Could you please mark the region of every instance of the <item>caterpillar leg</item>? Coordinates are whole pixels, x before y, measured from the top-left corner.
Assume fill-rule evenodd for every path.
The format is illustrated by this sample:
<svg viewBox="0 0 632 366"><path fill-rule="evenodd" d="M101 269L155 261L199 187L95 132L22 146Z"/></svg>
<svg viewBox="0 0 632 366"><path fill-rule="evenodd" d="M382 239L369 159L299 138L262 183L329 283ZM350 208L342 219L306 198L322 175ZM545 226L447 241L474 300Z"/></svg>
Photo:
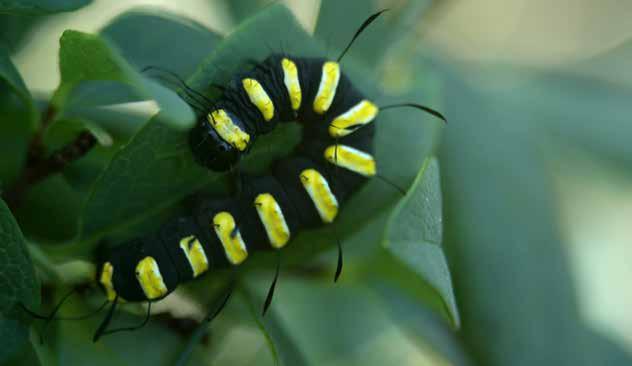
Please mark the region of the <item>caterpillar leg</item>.
<svg viewBox="0 0 632 366"><path fill-rule="evenodd" d="M134 331L142 328L148 323L151 316L151 301L148 302L146 315L144 319L140 324L133 326L117 328L109 330L107 328L111 321L117 305L118 301L118 294L113 301L111 306L106 316L98 328L93 337L93 342L97 342L101 337L105 335L117 333L123 331Z"/></svg>
<svg viewBox="0 0 632 366"><path fill-rule="evenodd" d="M281 255L279 250L277 253L277 260L275 274L273 281L271 284L266 297L262 311L262 316L265 316L266 313L270 305L271 305L274 294L275 289L279 275L280 267L280 261Z"/></svg>
<svg viewBox="0 0 632 366"><path fill-rule="evenodd" d="M218 297L213 303L213 305L211 308L204 321L208 323L212 322L222 311L228 303L234 291L235 287L235 280L233 279L227 288L224 292L223 296Z"/></svg>

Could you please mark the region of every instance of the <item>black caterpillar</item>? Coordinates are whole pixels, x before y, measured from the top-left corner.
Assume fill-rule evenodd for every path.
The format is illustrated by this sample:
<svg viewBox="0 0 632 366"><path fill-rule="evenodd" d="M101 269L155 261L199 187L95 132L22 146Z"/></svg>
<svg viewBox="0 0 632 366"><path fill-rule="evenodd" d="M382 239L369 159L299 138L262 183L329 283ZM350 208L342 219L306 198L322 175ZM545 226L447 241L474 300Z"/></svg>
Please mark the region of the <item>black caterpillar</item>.
<svg viewBox="0 0 632 366"><path fill-rule="evenodd" d="M235 167L243 154L247 153L257 137L273 130L279 122L296 121L303 125L302 140L292 155L277 162L269 175L247 178L237 196L203 202L192 216L178 217L167 223L158 232L134 239L103 254L99 261L97 279L112 305L106 318L95 335L95 341L102 335L119 330L105 331L118 301L151 303L166 296L182 283L196 278L209 270L237 266L245 261L252 251L283 248L301 230L332 223L336 217L342 203L378 172L373 154L373 141L379 108L362 94L340 70L339 61L362 30L384 11L379 11L363 23L337 61L329 61L323 58L305 58L274 54L244 73L236 76L227 86L219 87L223 96L213 101L184 85L190 104L204 113L190 133L190 146L197 161L212 170L225 171ZM440 113L420 105L408 103L384 107L408 106L417 107L446 121ZM269 305L276 277L263 310ZM336 278L340 273L342 261L340 255Z"/></svg>

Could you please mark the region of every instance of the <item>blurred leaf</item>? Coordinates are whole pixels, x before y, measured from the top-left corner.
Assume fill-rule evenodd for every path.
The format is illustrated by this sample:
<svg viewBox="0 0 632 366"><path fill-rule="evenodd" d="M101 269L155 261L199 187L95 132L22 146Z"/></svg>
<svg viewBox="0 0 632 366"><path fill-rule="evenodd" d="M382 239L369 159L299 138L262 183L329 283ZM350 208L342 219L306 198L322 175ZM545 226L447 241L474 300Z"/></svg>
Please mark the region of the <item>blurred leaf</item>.
<svg viewBox="0 0 632 366"><path fill-rule="evenodd" d="M413 338L414 342L431 348L439 353L447 359L452 366L468 366L472 364L455 333L434 313L428 309L419 306L418 301L393 288L378 280L370 285L391 316L392 321L399 327Z"/></svg>
<svg viewBox="0 0 632 366"><path fill-rule="evenodd" d="M522 71L519 77L510 78L517 71L511 69L491 76L504 82L500 87L484 92L491 98L501 98L503 104L507 105L507 114L512 113L512 117L522 114L537 116L542 133L546 133L612 161L622 166L622 171L629 171L632 166L632 148L628 136L632 135L632 125L628 118L632 113L632 106L629 102L632 98L632 87L566 73Z"/></svg>
<svg viewBox="0 0 632 366"><path fill-rule="evenodd" d="M350 57L360 60L370 68L377 66L388 52L389 48L405 37L414 37L416 27L423 12L431 2L430 0L409 0L388 8L387 12L383 14L369 26L355 42L343 60ZM345 48L361 25L369 16L385 8L377 8L374 0L339 1L329 0L323 0L316 29L315 36L326 44L329 58L337 58L340 52Z"/></svg>
<svg viewBox="0 0 632 366"><path fill-rule="evenodd" d="M160 317L156 316L143 328L133 333L125 332L104 336L96 343L92 343L92 338L102 319L103 315L78 321L54 322L55 329L49 332L51 339L50 344L57 363L61 365L84 365L88 364L97 366L114 364L126 366L141 365L168 365L170 360L174 359L184 340L175 332L168 328L169 323L160 321ZM103 298L99 295L99 299L96 305L90 305L87 301L76 296L71 297L64 305L62 314L83 314L95 309ZM144 316L131 314L120 307L114 320L110 325L111 329L122 326L136 325L143 321ZM202 354L196 349L193 354L191 365L204 365ZM130 307L138 306L133 303Z"/></svg>
<svg viewBox="0 0 632 366"><path fill-rule="evenodd" d="M5 366L39 366L42 364L31 342L27 342L19 351L20 352L15 352L12 358L3 362L2 365Z"/></svg>
<svg viewBox="0 0 632 366"><path fill-rule="evenodd" d="M37 309L39 302L39 284L35 277L34 269L28 255L25 242L19 227L5 203L0 200L0 254L0 302L0 337L3 341L3 345L0 349L0 363L5 361L21 350L28 341L29 330L28 326L32 319L19 308L18 302L31 309Z"/></svg>
<svg viewBox="0 0 632 366"><path fill-rule="evenodd" d="M131 65L140 70L148 66L157 66L176 73L183 78L190 76L206 55L211 52L222 37L218 34L191 20L168 14L163 11L145 10L140 9L128 11L117 17L99 32L109 39L120 50L121 54ZM151 74L161 75L156 72Z"/></svg>
<svg viewBox="0 0 632 366"><path fill-rule="evenodd" d="M78 9L91 3L91 0L5 0L0 3L0 13L20 14L29 15L41 15L53 13L70 11Z"/></svg>
<svg viewBox="0 0 632 366"><path fill-rule="evenodd" d="M54 94L51 103L59 111L70 108L73 104L83 107L87 105L95 105L133 100L132 96L148 99L155 99L161 108L161 117L164 122L179 129L186 129L192 126L194 121L194 116L189 106L173 92L157 84L142 77L104 40L99 36L68 30L62 36L60 42L60 64L61 82ZM112 80L123 85L113 84ZM101 88L105 89L104 93Z"/></svg>
<svg viewBox="0 0 632 366"><path fill-rule="evenodd" d="M0 43L4 42L9 50L14 53L21 49L26 44L30 37L29 32L44 19L47 17L34 17L26 15L12 14L0 14Z"/></svg>
<svg viewBox="0 0 632 366"><path fill-rule="evenodd" d="M442 220L441 193L439 175L439 167L435 158L426 163L407 194L395 209L389 220L383 244L386 250L391 254L398 265L406 267L418 276L418 280L427 282L440 296L452 323L455 327L459 327L459 317L451 281L449 268L441 246L443 229ZM405 282L410 283L410 278L406 278Z"/></svg>
<svg viewBox="0 0 632 366"><path fill-rule="evenodd" d="M234 0L227 2L228 8L234 20L238 23L247 19L255 14L259 11L261 11L263 7L272 3L272 0Z"/></svg>
<svg viewBox="0 0 632 366"><path fill-rule="evenodd" d="M79 217L83 195L72 187L63 175L55 175L34 185L26 192L20 205L16 210L16 217L28 238L44 242L64 242L73 239L77 234L77 221ZM54 223L50 219L54 217Z"/></svg>
<svg viewBox="0 0 632 366"><path fill-rule="evenodd" d="M447 212L446 246L453 271L456 292L460 302L459 310L463 319L463 338L468 349L477 363L485 365L510 365L515 366L541 364L562 365L585 365L604 364L593 360L612 357L632 362L614 346L609 347L614 354L603 354L605 340L596 335L588 337L578 311L572 282L561 243L553 194L546 160L542 154L542 126L551 116L537 114L532 108L527 112L500 98L478 93L448 73L450 83L447 96L449 125L445 143L442 147L443 178ZM534 106L528 100L534 96L520 92L521 105Z"/></svg>
<svg viewBox="0 0 632 366"><path fill-rule="evenodd" d="M34 123L38 116L38 113L27 88L17 70L10 59L8 50L4 46L0 45L0 82L4 82L21 100L30 113L29 120L26 124L29 128L33 127Z"/></svg>
<svg viewBox="0 0 632 366"><path fill-rule="evenodd" d="M286 363L306 365L381 365L404 364L447 365L443 358L431 349L409 341L392 322L388 313L371 290L363 285L349 285L342 283L336 285L285 276L280 279L271 309L275 322L285 337L291 339L294 349L299 351L300 363ZM268 283L260 279L253 283L259 290L259 299L255 304L262 304ZM284 347L278 346L282 359Z"/></svg>
<svg viewBox="0 0 632 366"><path fill-rule="evenodd" d="M25 103L32 107L32 103L30 94L17 70L10 59L8 50L4 46L0 46L0 80L4 81Z"/></svg>
<svg viewBox="0 0 632 366"><path fill-rule="evenodd" d="M39 115L30 94L17 70L10 59L8 50L0 43L0 109L3 117L0 126L0 156L4 157L0 162L0 191L7 188L10 183L17 178L26 158L26 152L29 138L34 128Z"/></svg>
<svg viewBox="0 0 632 366"><path fill-rule="evenodd" d="M632 56L632 41L629 36L626 40L608 50L587 59L582 59L572 64L564 64L562 70L557 70L559 73L568 74L581 79L594 79L591 81L599 81L613 84L618 88L625 87L629 88L632 87L632 73L628 67L629 61Z"/></svg>
<svg viewBox="0 0 632 366"><path fill-rule="evenodd" d="M0 109L3 121L0 124L0 156L6 157L0 160L0 190L4 190L8 188L13 181L17 179L24 164L26 159L26 154L30 137L32 132L29 122L30 114L19 97L11 91L6 84L0 82Z"/></svg>

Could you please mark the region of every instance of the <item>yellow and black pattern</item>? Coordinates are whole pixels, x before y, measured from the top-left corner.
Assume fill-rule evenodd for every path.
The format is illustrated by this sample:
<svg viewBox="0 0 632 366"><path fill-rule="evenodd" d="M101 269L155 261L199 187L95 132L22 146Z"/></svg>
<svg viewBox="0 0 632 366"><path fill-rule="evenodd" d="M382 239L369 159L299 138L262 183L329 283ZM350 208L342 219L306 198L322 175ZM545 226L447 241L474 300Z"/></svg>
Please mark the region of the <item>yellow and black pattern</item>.
<svg viewBox="0 0 632 366"><path fill-rule="evenodd" d="M248 154L259 136L269 133L281 122L298 122L303 128L302 139L290 156L276 160L268 174L240 177L237 194L227 197L198 198L192 214L177 217L163 224L158 231L113 248L100 246L96 278L110 303L109 311L94 337L95 342L101 335L115 332L106 330L118 302L147 302L147 320L153 303L167 297L179 285L220 269L238 269L255 251L274 250L279 253L275 278L272 282L264 307L264 314L272 298L283 251L301 231L335 223L346 201L375 175L391 185L388 179L378 174L378 160L374 153L373 145L378 116L381 110L404 106L417 108L446 121L439 112L415 103L404 103L379 107L356 88L343 71L340 61L359 34L384 11L372 15L361 25L349 44L335 61L322 58L295 57L287 54L273 54L244 72L240 72L226 85L211 85L222 93L212 101L180 80L188 103L199 112L198 122L189 134L189 147L198 164L214 171L237 171L241 157ZM336 280L342 271L342 250L339 242L338 266L335 275Z"/></svg>
<svg viewBox="0 0 632 366"><path fill-rule="evenodd" d="M237 164L241 154L245 154L258 135L272 129L278 122L295 120L307 126L304 139L319 143L303 143L313 147L285 161L279 162L263 184L258 181L247 182L249 194L204 204L193 217L181 217L167 224L165 230L137 244L141 247L164 248L159 254L144 250L142 254L126 253L126 259L105 258L100 267L99 282L105 290L109 301L117 297L127 301L158 300L174 290L178 283L194 279L213 269L238 266L246 261L252 250L281 249L303 228L333 223L338 215L342 202L378 171L372 148L372 138L379 109L352 86L338 62L321 59L294 58L288 55L272 55L251 73L246 73L227 87L226 100L220 100L201 120L194 133L205 135L203 140L192 139L191 145L198 160L213 169L215 163L226 169Z"/></svg>

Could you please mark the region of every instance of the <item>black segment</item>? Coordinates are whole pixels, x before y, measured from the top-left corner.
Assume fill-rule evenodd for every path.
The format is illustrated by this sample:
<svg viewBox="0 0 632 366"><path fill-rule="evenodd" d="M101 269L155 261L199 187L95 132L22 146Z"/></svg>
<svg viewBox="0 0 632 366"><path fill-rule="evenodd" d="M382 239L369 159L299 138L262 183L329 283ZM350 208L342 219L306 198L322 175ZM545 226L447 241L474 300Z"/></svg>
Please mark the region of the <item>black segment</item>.
<svg viewBox="0 0 632 366"><path fill-rule="evenodd" d="M163 279L164 283L168 290L167 294L175 290L179 282L178 274L176 268L161 241L156 235L150 235L146 237L134 239L112 250L107 261L111 262L114 268L113 275L113 282L114 288L119 296L127 301L133 302L138 301L146 301L147 299L136 277L136 266L144 258L149 256L154 258L157 263Z"/></svg>

